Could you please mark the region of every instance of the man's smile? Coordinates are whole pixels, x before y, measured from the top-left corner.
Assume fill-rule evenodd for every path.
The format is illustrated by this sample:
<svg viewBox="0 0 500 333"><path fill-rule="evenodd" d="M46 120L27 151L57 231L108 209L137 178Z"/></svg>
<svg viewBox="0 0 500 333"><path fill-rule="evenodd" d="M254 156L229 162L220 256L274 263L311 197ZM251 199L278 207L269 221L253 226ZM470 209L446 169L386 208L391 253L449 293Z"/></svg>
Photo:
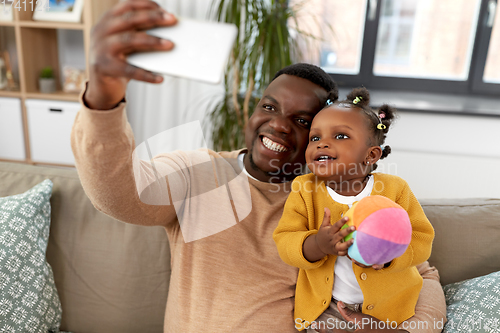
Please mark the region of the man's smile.
<svg viewBox="0 0 500 333"><path fill-rule="evenodd" d="M275 152L281 153L282 152L286 152L290 149L283 144L275 141L266 136L262 135L261 137L261 141L263 145L263 146L272 151Z"/></svg>

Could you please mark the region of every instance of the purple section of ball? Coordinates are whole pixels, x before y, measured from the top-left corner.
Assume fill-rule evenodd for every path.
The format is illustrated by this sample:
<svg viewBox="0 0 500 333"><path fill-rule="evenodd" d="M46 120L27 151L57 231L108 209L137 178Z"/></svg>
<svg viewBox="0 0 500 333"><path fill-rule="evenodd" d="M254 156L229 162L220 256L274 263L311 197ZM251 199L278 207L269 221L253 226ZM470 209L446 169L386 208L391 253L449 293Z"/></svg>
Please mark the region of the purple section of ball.
<svg viewBox="0 0 500 333"><path fill-rule="evenodd" d="M364 261L372 265L375 264L383 264L389 262L395 258L401 256L406 250L409 244L399 244L372 236L364 233L358 230L356 240L360 255L361 255Z"/></svg>
<svg viewBox="0 0 500 333"><path fill-rule="evenodd" d="M353 238L355 239L353 243L348 249L348 254L351 259L355 260L360 263L365 265L370 266L370 264L365 262L361 255L357 246L356 237L357 231L354 231L352 234Z"/></svg>

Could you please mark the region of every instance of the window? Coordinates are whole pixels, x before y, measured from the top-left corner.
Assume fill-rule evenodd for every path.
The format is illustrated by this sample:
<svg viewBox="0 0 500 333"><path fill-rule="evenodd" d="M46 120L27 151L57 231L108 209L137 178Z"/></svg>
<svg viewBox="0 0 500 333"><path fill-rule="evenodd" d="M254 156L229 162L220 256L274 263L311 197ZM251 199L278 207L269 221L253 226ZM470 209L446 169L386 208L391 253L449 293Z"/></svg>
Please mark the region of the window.
<svg viewBox="0 0 500 333"><path fill-rule="evenodd" d="M483 78L484 82L500 84L500 14L496 14L493 24L493 29L491 34L490 43L488 49L488 54ZM493 20L491 17L490 20Z"/></svg>
<svg viewBox="0 0 500 333"><path fill-rule="evenodd" d="M333 1L323 0L293 0L290 5L295 5L298 12L299 29L308 35L317 37L307 39L302 41L302 55L305 61L319 65L327 72L349 74L359 74L366 8L366 0Z"/></svg>
<svg viewBox="0 0 500 333"><path fill-rule="evenodd" d="M500 14L496 16L498 0L290 0L290 5L298 8L298 23L301 30L319 38L302 44L301 49L306 61L317 64L333 75L336 81L342 86L364 85L371 88L466 94L500 94Z"/></svg>
<svg viewBox="0 0 500 333"><path fill-rule="evenodd" d="M411 63L411 54L413 34L415 30L415 18L417 5L413 0L407 1L386 1L381 14L379 22L379 29L377 37L374 72L378 74L395 74L400 72L399 68L409 67Z"/></svg>

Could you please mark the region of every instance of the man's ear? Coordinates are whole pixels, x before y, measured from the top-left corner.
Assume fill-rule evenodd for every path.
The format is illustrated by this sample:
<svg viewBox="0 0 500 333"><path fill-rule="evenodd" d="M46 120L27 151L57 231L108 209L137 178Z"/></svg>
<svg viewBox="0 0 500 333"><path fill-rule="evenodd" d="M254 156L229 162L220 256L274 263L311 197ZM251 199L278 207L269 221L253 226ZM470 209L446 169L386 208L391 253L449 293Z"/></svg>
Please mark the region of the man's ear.
<svg viewBox="0 0 500 333"><path fill-rule="evenodd" d="M381 158L382 154L382 148L379 146L373 146L369 148L365 161L365 165L373 165Z"/></svg>

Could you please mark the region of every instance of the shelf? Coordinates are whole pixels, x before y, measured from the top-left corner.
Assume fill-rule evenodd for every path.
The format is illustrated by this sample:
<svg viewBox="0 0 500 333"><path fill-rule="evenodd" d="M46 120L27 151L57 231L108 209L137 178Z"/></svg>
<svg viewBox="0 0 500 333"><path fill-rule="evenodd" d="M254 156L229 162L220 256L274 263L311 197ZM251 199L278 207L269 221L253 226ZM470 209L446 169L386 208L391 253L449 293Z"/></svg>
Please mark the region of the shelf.
<svg viewBox="0 0 500 333"><path fill-rule="evenodd" d="M62 91L57 91L53 93L45 93L27 92L26 94L26 98L35 99L60 100L67 101L71 101L78 102L79 98L79 94L77 93L66 93Z"/></svg>
<svg viewBox="0 0 500 333"><path fill-rule="evenodd" d="M0 158L0 162L18 163L27 164L31 164L31 162L27 160L22 160L6 159Z"/></svg>
<svg viewBox="0 0 500 333"><path fill-rule="evenodd" d="M25 164L37 165L46 166L56 167L63 168L67 168L74 169L75 167L74 165L66 164L51 163L45 162L39 162L28 160L20 160L8 159L0 158L0 162L18 163Z"/></svg>
<svg viewBox="0 0 500 333"><path fill-rule="evenodd" d="M19 21L19 26L24 27L32 28L53 29L59 29L80 30L84 31L85 25L81 23L56 22L52 21L49 21L51 22L46 21Z"/></svg>
<svg viewBox="0 0 500 333"><path fill-rule="evenodd" d="M54 167L65 168L75 169L75 165L67 164L52 163L44 162L31 161L31 164L35 165L48 166Z"/></svg>
<svg viewBox="0 0 500 333"><path fill-rule="evenodd" d="M0 26L15 26L16 24L16 22L12 21L0 21ZM1 6L0 9L1 11Z"/></svg>
<svg viewBox="0 0 500 333"><path fill-rule="evenodd" d="M74 103L73 107L77 110L81 107L78 102L80 93L65 93L62 88L64 66L68 66L86 70L88 76L90 42L92 26L99 20L106 11L119 2L118 0L80 0L84 3L81 22L38 21L33 19L33 12L30 1L26 1L26 10L13 10L12 15L13 21L0 21L0 54L8 52L14 80L19 87L14 90L0 90L1 103L14 102L21 104L14 113L12 109L0 108L5 114L0 115L0 124L4 125L0 133L8 133L9 139L12 126L11 117L17 117L22 125L21 129L16 128L17 133L21 135L24 140L21 148L16 146L13 150L18 153L23 148L24 160L18 160L18 155L5 153L0 160L16 158L15 162L63 167L72 167L71 162L61 159L62 152L56 149L57 153L46 159L39 156L51 151L51 146L42 146L43 151L33 148L39 140L35 134L34 130L39 123L28 124L31 115L40 116L39 112L33 111L32 100L42 100L47 104L65 104L61 101ZM56 80L56 93L41 93L39 89L39 77L41 70L48 66L52 67L54 76ZM60 134L70 131L73 120L64 119L63 124L49 121L45 126L49 131ZM69 135L63 134L64 139L59 138L60 143L69 147ZM7 101L10 97L19 101ZM0 0L0 12L3 8ZM23 0L19 3L24 8ZM65 111L63 116L69 115Z"/></svg>
<svg viewBox="0 0 500 333"><path fill-rule="evenodd" d="M21 98L22 96L20 91L16 91L0 90L0 97L8 97Z"/></svg>

